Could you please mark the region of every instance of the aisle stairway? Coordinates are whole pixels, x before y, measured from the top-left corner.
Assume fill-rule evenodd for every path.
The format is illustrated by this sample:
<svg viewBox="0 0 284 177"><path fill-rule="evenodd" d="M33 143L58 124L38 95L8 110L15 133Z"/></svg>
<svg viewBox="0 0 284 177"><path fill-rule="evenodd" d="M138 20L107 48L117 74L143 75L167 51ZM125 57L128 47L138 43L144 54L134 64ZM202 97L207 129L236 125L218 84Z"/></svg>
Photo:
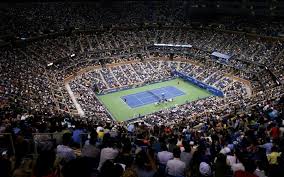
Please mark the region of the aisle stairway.
<svg viewBox="0 0 284 177"><path fill-rule="evenodd" d="M101 81L105 84L108 89L110 89L110 87L104 78L104 77L100 70L97 70L100 76Z"/></svg>

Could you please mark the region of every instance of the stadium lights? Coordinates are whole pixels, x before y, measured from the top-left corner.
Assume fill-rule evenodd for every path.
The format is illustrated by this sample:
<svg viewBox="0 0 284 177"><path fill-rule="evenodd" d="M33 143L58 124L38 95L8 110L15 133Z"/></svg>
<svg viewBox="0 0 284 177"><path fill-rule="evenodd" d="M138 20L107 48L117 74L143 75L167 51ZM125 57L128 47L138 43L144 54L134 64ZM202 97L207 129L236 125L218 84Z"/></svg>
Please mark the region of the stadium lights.
<svg viewBox="0 0 284 177"><path fill-rule="evenodd" d="M48 67L53 65L52 61L51 63L48 63L47 65Z"/></svg>
<svg viewBox="0 0 284 177"><path fill-rule="evenodd" d="M154 46L159 46L172 47L177 47L190 48L193 46L191 45L186 45L172 44L168 44L158 43L154 43Z"/></svg>

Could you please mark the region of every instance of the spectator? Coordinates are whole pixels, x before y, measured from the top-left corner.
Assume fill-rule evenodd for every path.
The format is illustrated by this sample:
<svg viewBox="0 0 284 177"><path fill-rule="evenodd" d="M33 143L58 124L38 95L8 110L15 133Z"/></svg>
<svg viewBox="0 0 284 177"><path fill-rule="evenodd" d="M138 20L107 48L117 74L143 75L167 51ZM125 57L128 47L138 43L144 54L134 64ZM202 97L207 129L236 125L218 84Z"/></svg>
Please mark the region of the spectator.
<svg viewBox="0 0 284 177"><path fill-rule="evenodd" d="M181 153L179 148L177 147L176 147L173 152L174 159L168 161L166 167L166 174L173 176L181 176L179 177L185 176L186 169L186 165L182 160L181 162L180 157Z"/></svg>
<svg viewBox="0 0 284 177"><path fill-rule="evenodd" d="M270 165L277 165L278 163L278 158L279 158L281 154L282 153L277 151L277 147L273 146L271 149L271 153L267 155L267 158Z"/></svg>
<svg viewBox="0 0 284 177"><path fill-rule="evenodd" d="M98 159L100 154L100 150L97 146L97 136L98 136L96 131L92 131L90 135L90 139L87 141L86 142L82 150L81 156L84 157L88 157L96 159Z"/></svg>
<svg viewBox="0 0 284 177"><path fill-rule="evenodd" d="M277 141L278 140L280 136L280 132L279 127L275 126L275 124L273 124L271 129L270 134L273 140Z"/></svg>
<svg viewBox="0 0 284 177"><path fill-rule="evenodd" d="M205 162L201 162L199 167L199 171L200 177L208 177L212 176L212 173L210 165Z"/></svg>
<svg viewBox="0 0 284 177"><path fill-rule="evenodd" d="M227 165L226 160L226 155L225 155L221 153L217 155L217 158L215 164L215 172L214 176L217 177L227 177L232 176L232 174L230 166Z"/></svg>
<svg viewBox="0 0 284 177"><path fill-rule="evenodd" d="M109 160L113 160L117 157L119 153L118 149L116 149L112 138L108 138L105 142L105 149L104 147L101 151L99 164L98 169L100 170L105 161Z"/></svg>
<svg viewBox="0 0 284 177"><path fill-rule="evenodd" d="M234 173L234 177L257 177L254 173L254 172L256 168L256 164L255 166L254 162L250 161L246 161L244 167L245 165L245 171L239 170Z"/></svg>
<svg viewBox="0 0 284 177"><path fill-rule="evenodd" d="M157 157L159 164L164 165L166 165L168 161L174 158L173 153L169 152L167 147L164 143L163 145L162 143L161 150L162 151L158 152Z"/></svg>
<svg viewBox="0 0 284 177"><path fill-rule="evenodd" d="M127 169L123 174L123 176L121 177L138 177L136 173L133 169Z"/></svg>
<svg viewBox="0 0 284 177"><path fill-rule="evenodd" d="M122 151L118 156L115 161L117 162L115 163L120 163L126 166L126 168L130 168L132 165L134 160L132 155L131 152L132 148L131 143L130 141L126 141L123 146Z"/></svg>
<svg viewBox="0 0 284 177"><path fill-rule="evenodd" d="M73 142L76 146L80 146L80 145L82 142L82 135L84 132L84 131L80 124L79 124L75 127L77 128L73 131L72 138Z"/></svg>
<svg viewBox="0 0 284 177"><path fill-rule="evenodd" d="M3 151L2 153L1 151L0 161L0 165L1 177L10 177L11 175L12 169L12 165L9 159L9 154L8 156L7 151Z"/></svg>
<svg viewBox="0 0 284 177"><path fill-rule="evenodd" d="M98 165L100 157L100 150L97 146L97 133L96 131L92 131L90 135L90 140L86 142L82 150L81 155L81 156L86 158L86 160L90 161L87 163L92 164L93 169L98 167Z"/></svg>
<svg viewBox="0 0 284 177"><path fill-rule="evenodd" d="M34 176L39 177L52 177L56 176L56 172L54 172L54 168L53 167L56 156L55 152L50 149L48 150L47 150L40 152L39 157L37 159L34 170Z"/></svg>
<svg viewBox="0 0 284 177"><path fill-rule="evenodd" d="M69 133L64 133L62 139L62 145L58 145L56 149L56 156L57 160L60 164L64 164L76 158L75 152L73 150L70 146L72 139L72 135Z"/></svg>
<svg viewBox="0 0 284 177"><path fill-rule="evenodd" d="M118 164L114 164L111 160L106 160L102 166L99 174L99 177L121 177L123 173L123 171L124 171L122 166Z"/></svg>
<svg viewBox="0 0 284 177"><path fill-rule="evenodd" d="M154 177L154 176L156 173L156 166L155 166L153 158L150 155L148 151L146 154L146 152L142 150L136 154L135 167L134 167L136 172L138 176L139 177Z"/></svg>
<svg viewBox="0 0 284 177"><path fill-rule="evenodd" d="M181 152L180 159L182 161L186 164L186 168L188 171L189 167L190 163L191 163L192 155L193 154L190 146L187 142L183 141L183 144L182 142L184 149L185 150Z"/></svg>

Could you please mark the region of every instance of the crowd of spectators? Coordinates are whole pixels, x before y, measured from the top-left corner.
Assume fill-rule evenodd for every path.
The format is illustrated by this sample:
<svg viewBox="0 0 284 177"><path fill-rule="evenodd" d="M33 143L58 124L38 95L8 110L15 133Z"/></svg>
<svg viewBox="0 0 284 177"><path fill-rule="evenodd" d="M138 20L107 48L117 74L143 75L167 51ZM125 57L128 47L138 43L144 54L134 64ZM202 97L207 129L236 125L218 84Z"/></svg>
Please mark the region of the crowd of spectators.
<svg viewBox="0 0 284 177"><path fill-rule="evenodd" d="M14 34L19 38L26 38L45 35L46 34L60 32L72 29L90 30L104 26L138 26L142 24L164 24L168 26L176 25L183 26L181 25L222 30L228 30L258 34L265 36L277 36L283 34L283 24L281 20L278 20L273 23L267 23L270 19L245 18L238 16L225 16L212 18L208 18L208 23L197 23L189 18L188 8L182 1L163 3L158 1L149 3L141 1L142 2L136 2L126 1L124 2L112 2L109 7L100 2L76 3L61 2L47 3L20 3L11 5L2 3L1 8L1 21L3 21L3 26L1 24L0 35ZM214 43L217 45L223 45L220 43Z"/></svg>
<svg viewBox="0 0 284 177"><path fill-rule="evenodd" d="M188 119L180 117L179 121L169 124L174 117L180 116L179 112L191 110L192 106L205 107L210 110L210 103L203 101L198 101L193 104L188 104L186 108L182 106L168 112L166 117L161 114L152 115L157 124L148 124L149 117L144 118L144 122L139 122L127 124L123 124L107 120L96 121L63 115L37 114L33 112L13 118L17 114L11 114L9 119L1 120L1 132L11 132L12 139L9 139L9 135L1 135L1 176L57 176L62 175L66 177L73 176L92 177L101 176L105 177L112 176L139 176L180 176L202 177L209 176L232 176L236 177L240 176L277 177L282 175L283 167L283 135L284 131L283 118L283 111L284 97L276 94L278 90L273 89L261 94L266 97L271 94L275 96L257 101L261 96L255 98L256 104L248 106L254 102L251 97L236 110L228 111L229 106L219 112L212 112L199 117ZM14 138L14 154L11 143ZM37 156L31 156L36 152ZM165 118L167 123L163 124Z"/></svg>
<svg viewBox="0 0 284 177"><path fill-rule="evenodd" d="M217 81L222 79L222 75L216 71L226 68L226 72L251 81L251 85L255 92L271 88L283 82L282 62L283 54L283 44L281 40L276 39L270 40L250 37L243 34L233 34L217 32L210 30L203 30L199 31L195 30L175 29L170 28L165 30L164 29L152 29L128 30L130 31L115 29L108 31L97 32L93 34L86 33L57 36L28 43L26 47L22 47L14 49L8 46L2 49L3 53L1 61L1 67L12 71L8 72L3 72L1 88L2 92L5 93L1 102L8 102L9 97L13 99L15 90L19 96L15 100L24 108L32 108L37 107L38 111L47 107L44 105L53 105L49 108L52 112L55 107L68 112L77 112L64 87L64 79L75 72L86 67L132 61L141 61L145 60L154 54L161 52L161 57L166 56L170 57L168 53L158 48L148 48L148 46L154 43L172 43L181 44L181 41L186 44L190 44L194 47L185 51L175 50L169 51L173 53L177 52L174 57L179 56L194 60L193 62L200 63L205 66L210 66L211 69L204 69L203 66L185 64L187 65L180 64L180 70L184 70L185 73L209 84L214 85ZM102 90L126 86L137 83L145 82L149 82L161 80L165 76L170 77L170 70L176 68L175 61L169 66L167 62L148 61L150 62L136 62L118 66L114 69L103 68L102 70L85 74L92 80L89 84L96 84ZM217 51L232 55L232 57L227 63L211 64L215 62L206 62L210 59L210 55L212 51ZM27 86L26 81L25 77L29 77L28 83L30 83L26 89L12 88L13 84L4 84L7 83L16 82L18 86ZM14 71L19 69L18 66L22 66L21 74L26 76L18 77ZM39 101L35 101L39 95L28 95L24 93L41 93L42 97ZM216 87L226 87L221 80ZM54 66L46 67L50 64ZM19 64L11 65L18 62ZM30 78L38 78L34 80Z"/></svg>
<svg viewBox="0 0 284 177"><path fill-rule="evenodd" d="M53 112L58 109L65 112L74 113L76 109L65 88L65 78L87 67L98 66L104 68L83 74L84 81L82 85L92 88L95 84L101 91L114 88L157 81L170 78L170 71L178 67L179 70L208 84L221 89L225 88L233 82L230 79L223 76L222 71L250 81L254 93L277 86L283 79L282 63L283 53L283 43L279 40L268 40L246 36L242 34L231 34L216 32L209 30L194 31L181 29L153 29L131 30L128 32L124 30L115 30L98 32L93 34L88 33L66 35L34 41L36 42L27 43L27 47L14 49L8 46L2 49L3 53L1 63L2 68L9 71L1 73L2 77L1 92L5 94L0 102L7 103L2 105L12 106L10 99L26 111L34 107L38 111L42 111L46 109ZM172 53L178 52L174 56L183 58L190 62L197 63L197 65L191 64L187 62L166 62L157 61L150 59L160 53L160 57L170 58L169 54L159 48L148 48L148 46L154 43L174 43L181 44L180 40L187 44L192 44L194 47L186 51L176 50L169 51ZM227 63L216 63L210 57L211 52L219 51L233 56ZM20 73L23 77L18 77L15 70L19 70L19 65L23 68ZM108 65L119 64L114 67L108 67ZM54 66L47 67L50 62ZM17 83L17 86L8 83ZM41 93L40 96L37 94L30 93ZM21 88L28 86L28 89Z"/></svg>
<svg viewBox="0 0 284 177"><path fill-rule="evenodd" d="M191 26L191 22L187 20L185 9L180 2L170 4L155 3L151 4L124 2L126 3L113 3L112 9L96 3L74 3L67 5L63 3L35 3L9 7L9 5L1 6L0 18L3 23L0 28L0 37L13 33L15 39L43 36L34 40L17 42L0 48L0 153L0 177L19 176L52 177L62 176L101 177L152 177L156 176L179 177L200 177L211 176L220 177L241 176L275 177L282 176L284 167L284 144L283 133L284 105L283 86L284 78L283 71L284 47L281 38L263 38L259 34L266 36L277 36L281 31L282 23L272 24L257 22L261 27L256 28L245 20L241 22L237 19L222 21L217 24L200 25L197 29L187 28ZM223 98L213 96L191 102L169 109L159 111L129 122L117 122L113 120L105 107L96 97L96 90L101 93L105 91L164 80L173 78L171 70L177 70L219 89L226 93ZM186 44L193 46L189 49L153 47L153 43ZM228 62L220 62L209 57L214 50L232 56ZM84 111L84 117L79 117L78 112L70 96L70 90ZM65 33L44 37L42 34L63 32ZM140 26L147 24L164 24L145 28ZM243 31L255 33L255 36L244 34ZM94 30L90 32L78 32L77 30ZM242 79L246 80L251 84L245 84ZM103 26L113 26L109 30Z"/></svg>

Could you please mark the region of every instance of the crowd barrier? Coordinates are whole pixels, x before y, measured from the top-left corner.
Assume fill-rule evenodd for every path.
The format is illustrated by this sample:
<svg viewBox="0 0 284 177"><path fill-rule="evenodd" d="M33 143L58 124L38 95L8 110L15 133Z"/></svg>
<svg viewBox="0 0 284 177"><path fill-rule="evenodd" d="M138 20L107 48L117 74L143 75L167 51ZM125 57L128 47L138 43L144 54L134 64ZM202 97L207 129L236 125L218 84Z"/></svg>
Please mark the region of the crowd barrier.
<svg viewBox="0 0 284 177"><path fill-rule="evenodd" d="M54 148L58 145L62 144L62 137L64 133L65 132L58 132L56 133L34 133L29 137L24 139L25 143L26 149L25 147L24 156L27 157L32 157L36 159L42 150L46 150ZM18 150L20 150L22 154L23 153L22 149L16 148L15 147L17 143L16 142L16 136L11 134L12 133L0 133L0 153L1 151L0 157L3 152L7 152L10 156L14 156L16 155ZM76 154L76 155L80 156L83 148L85 144L90 137L90 133L88 132L83 132L85 133L80 133L79 138L80 136L80 143L75 145L73 142L71 146ZM116 131L111 131L108 133L112 136L117 136L126 137L130 138L133 142L135 141L138 134L135 131L134 133L128 132L121 133ZM102 142L102 139L98 138L96 142ZM151 130L148 130L147 134L149 134ZM142 121L140 119L137 123Z"/></svg>
<svg viewBox="0 0 284 177"><path fill-rule="evenodd" d="M174 70L174 71L171 72L175 75L176 75L181 78L201 88L205 89L213 94L217 96L223 97L224 95L224 93L216 88L215 88L200 81L190 76L188 76L180 72Z"/></svg>

